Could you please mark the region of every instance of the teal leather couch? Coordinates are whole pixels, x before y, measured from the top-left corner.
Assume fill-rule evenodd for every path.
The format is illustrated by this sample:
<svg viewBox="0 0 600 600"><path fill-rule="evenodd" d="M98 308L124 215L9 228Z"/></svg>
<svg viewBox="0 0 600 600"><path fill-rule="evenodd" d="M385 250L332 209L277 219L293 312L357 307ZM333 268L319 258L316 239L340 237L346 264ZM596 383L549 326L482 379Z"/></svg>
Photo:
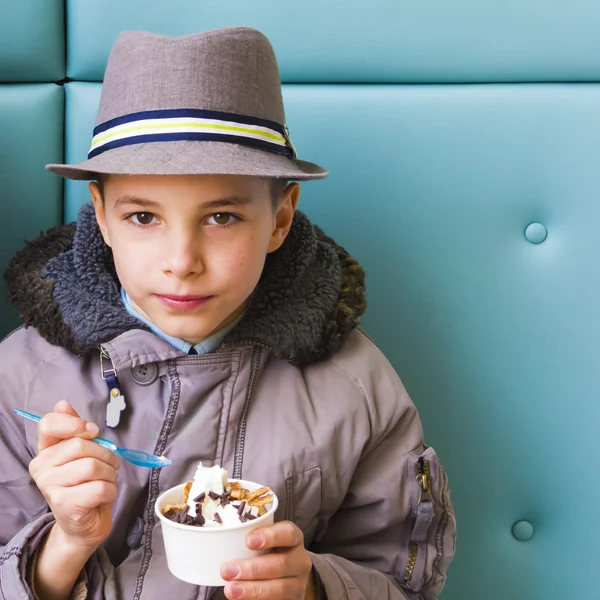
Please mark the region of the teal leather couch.
<svg viewBox="0 0 600 600"><path fill-rule="evenodd" d="M302 209L361 260L367 271L369 310L363 324L393 362L423 416L427 442L435 446L448 469L458 524L457 554L450 570L443 600L598 600L600 519L594 513L600 503L598 363L600 332L600 235L600 4L585 0L504 0L401 2L397 0L206 1L186 0L0 0L0 259L3 267L22 241L60 222L72 220L87 197L86 184L67 182L44 171L44 163L82 160L87 153L108 50L121 29L145 29L173 35L227 25L251 25L269 35L279 56L290 128L299 154L330 168L329 180L303 185ZM2 303L0 321L3 333L15 326L17 317Z"/></svg>

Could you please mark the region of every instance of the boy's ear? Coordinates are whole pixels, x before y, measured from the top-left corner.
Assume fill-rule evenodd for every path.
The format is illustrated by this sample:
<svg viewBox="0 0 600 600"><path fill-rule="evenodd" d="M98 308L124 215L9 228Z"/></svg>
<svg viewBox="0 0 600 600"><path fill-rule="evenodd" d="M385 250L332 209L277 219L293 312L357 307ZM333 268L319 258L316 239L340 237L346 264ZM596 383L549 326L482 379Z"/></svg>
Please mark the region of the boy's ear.
<svg viewBox="0 0 600 600"><path fill-rule="evenodd" d="M89 185L89 189L94 206L96 218L98 224L105 242L110 248L110 240L106 226L105 209L104 204L99 186L94 180Z"/></svg>
<svg viewBox="0 0 600 600"><path fill-rule="evenodd" d="M274 228L269 245L268 253L274 252L282 245L288 234L291 227L298 202L300 193L300 187L298 183L292 182L284 190L277 209L276 208Z"/></svg>

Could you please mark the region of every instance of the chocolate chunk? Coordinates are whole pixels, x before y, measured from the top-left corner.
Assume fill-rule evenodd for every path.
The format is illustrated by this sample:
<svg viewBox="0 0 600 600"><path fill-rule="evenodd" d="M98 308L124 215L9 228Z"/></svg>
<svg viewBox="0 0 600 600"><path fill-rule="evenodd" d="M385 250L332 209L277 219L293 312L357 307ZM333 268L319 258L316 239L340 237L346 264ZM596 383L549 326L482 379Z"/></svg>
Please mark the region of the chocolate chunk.
<svg viewBox="0 0 600 600"><path fill-rule="evenodd" d="M203 507L202 503L196 503L195 509L196 507L196 513L201 515L202 513L202 507Z"/></svg>
<svg viewBox="0 0 600 600"><path fill-rule="evenodd" d="M203 516L199 513L196 517L192 517L188 512L187 507L183 509L171 509L166 513L164 513L166 517L175 522L180 524L189 525L203 525L205 521Z"/></svg>
<svg viewBox="0 0 600 600"><path fill-rule="evenodd" d="M247 502L243 501L242 502L239 506L237 511L239 516L242 516L246 503Z"/></svg>
<svg viewBox="0 0 600 600"><path fill-rule="evenodd" d="M224 506L228 505L230 502L230 500L228 496L224 494L221 498L221 504Z"/></svg>
<svg viewBox="0 0 600 600"><path fill-rule="evenodd" d="M214 515L214 519L218 524L222 524L222 520L218 513L215 513Z"/></svg>
<svg viewBox="0 0 600 600"><path fill-rule="evenodd" d="M212 500L216 500L221 498L221 496L212 491L211 490L208 494L209 496Z"/></svg>
<svg viewBox="0 0 600 600"><path fill-rule="evenodd" d="M187 509L179 510L175 511L174 521L180 524L192 524L193 518L188 514Z"/></svg>
<svg viewBox="0 0 600 600"><path fill-rule="evenodd" d="M253 520L257 518L256 516L255 516L251 513L247 513L244 515L247 520Z"/></svg>
<svg viewBox="0 0 600 600"><path fill-rule="evenodd" d="M205 492L201 492L193 501L193 502L198 503L200 503L204 501L206 494Z"/></svg>

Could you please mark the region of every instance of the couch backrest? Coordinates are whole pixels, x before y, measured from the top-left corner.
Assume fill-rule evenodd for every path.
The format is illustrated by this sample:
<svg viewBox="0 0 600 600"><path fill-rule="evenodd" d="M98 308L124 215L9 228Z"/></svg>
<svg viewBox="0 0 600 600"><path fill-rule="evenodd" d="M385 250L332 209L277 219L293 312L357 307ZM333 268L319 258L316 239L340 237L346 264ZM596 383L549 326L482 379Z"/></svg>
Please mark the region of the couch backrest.
<svg viewBox="0 0 600 600"><path fill-rule="evenodd" d="M590 600L599 596L592 579L598 558L599 521L588 516L600 497L599 450L595 434L600 411L595 384L600 312L597 307L600 203L600 35L600 5L584 0L538 2L527 0L408 3L388 0L329 2L306 0L301 2L222 0L218 2L123 0L66 0L39 0L17 3L0 0L0 132L0 259L4 264L23 239L64 219L71 220L88 195L84 183L67 183L63 197L61 181L43 170L43 163L86 158L108 50L121 29L145 29L168 34L182 34L214 27L242 24L259 27L271 38L279 56L290 130L300 155L330 168L330 179L303 185L302 209L360 259L367 271L369 310L363 324L391 359L421 412L428 442L436 447L449 473L458 523L458 548L443 599ZM6 332L16 321L3 304L1 325Z"/></svg>

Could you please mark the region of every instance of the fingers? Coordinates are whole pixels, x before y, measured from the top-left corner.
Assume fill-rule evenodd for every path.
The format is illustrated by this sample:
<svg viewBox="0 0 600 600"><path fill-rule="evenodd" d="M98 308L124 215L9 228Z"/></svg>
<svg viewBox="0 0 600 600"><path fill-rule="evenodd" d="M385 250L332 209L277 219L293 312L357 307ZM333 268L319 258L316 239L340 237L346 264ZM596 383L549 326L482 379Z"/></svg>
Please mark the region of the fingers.
<svg viewBox="0 0 600 600"><path fill-rule="evenodd" d="M304 576L311 570L312 564L309 556L302 547L302 552L294 552L295 549L283 552L269 554L246 560L238 560L224 564L221 570L221 574L224 579L231 580L266 580L271 579Z"/></svg>
<svg viewBox="0 0 600 600"><path fill-rule="evenodd" d="M225 595L230 600L236 598L268 600L295 599L304 600L313 562L305 549L302 531L291 522L282 522L272 526L255 530L247 537L247 546L252 549L280 549L277 551L247 560L238 560L222 565L221 576L229 582L225 588Z"/></svg>
<svg viewBox="0 0 600 600"><path fill-rule="evenodd" d="M287 548L304 544L304 540L302 531L290 521L283 521L271 526L253 530L247 537L247 545L249 549L255 550L264 549Z"/></svg>
<svg viewBox="0 0 600 600"><path fill-rule="evenodd" d="M61 441L47 448L35 457L31 463L29 472L38 470L41 468L58 467L83 458L91 458L96 459L110 465L113 469L118 470L120 466L119 458L111 451L90 440L76 437Z"/></svg>
<svg viewBox="0 0 600 600"><path fill-rule="evenodd" d="M44 416L40 422L38 428L38 451L40 452L62 440L76 437L80 437L89 439L98 435L99 431L97 425L86 421L79 416L69 403L62 401L55 406L55 412L49 413Z"/></svg>
<svg viewBox="0 0 600 600"><path fill-rule="evenodd" d="M66 414L77 417L79 417L79 415L69 402L65 401L66 400L62 400L57 402L54 408L53 412L57 413Z"/></svg>
<svg viewBox="0 0 600 600"><path fill-rule="evenodd" d="M45 490L44 494L50 507L58 506L63 507L73 507L73 516L78 512L76 508L85 511L96 508L101 505L110 504L117 498L117 488L116 484L103 481L89 481L72 487L65 487L55 486Z"/></svg>
<svg viewBox="0 0 600 600"><path fill-rule="evenodd" d="M71 487L92 481L102 481L113 484L117 484L117 473L114 467L97 459L86 457L71 462L53 469L51 472L47 471L36 483L42 487L51 485L65 487ZM50 482L48 475L52 478Z"/></svg>
<svg viewBox="0 0 600 600"><path fill-rule="evenodd" d="M248 600L305 600L306 588L299 579L292 578L287 579L269 580L253 582L235 583L228 583L224 588L225 595L228 600L235 600L239 599Z"/></svg>
<svg viewBox="0 0 600 600"><path fill-rule="evenodd" d="M38 487L51 507L67 506L82 510L89 510L104 504L110 504L115 500L117 493L117 471L120 465L117 457L109 450L90 440L75 437L70 439L60 441L46 449L31 461L29 470Z"/></svg>

